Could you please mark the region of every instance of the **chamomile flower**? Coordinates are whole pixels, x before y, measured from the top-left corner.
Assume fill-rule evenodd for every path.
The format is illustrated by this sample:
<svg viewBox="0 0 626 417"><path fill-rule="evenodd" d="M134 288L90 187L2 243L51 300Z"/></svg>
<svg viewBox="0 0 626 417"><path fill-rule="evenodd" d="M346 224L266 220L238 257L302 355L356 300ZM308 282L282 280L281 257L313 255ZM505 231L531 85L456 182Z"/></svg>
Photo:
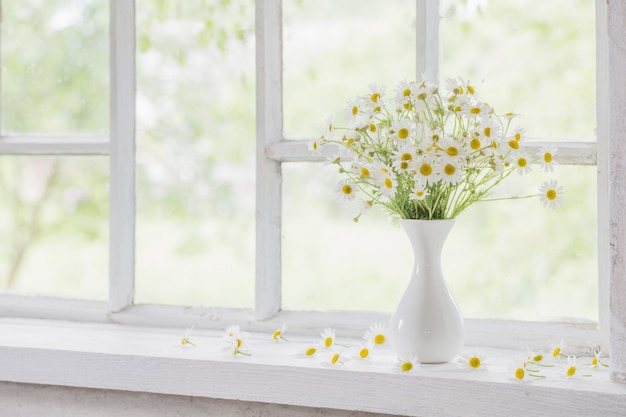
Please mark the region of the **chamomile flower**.
<svg viewBox="0 0 626 417"><path fill-rule="evenodd" d="M251 356L251 355L248 351L248 338L249 336L247 332L242 332L239 326L235 325L232 325L226 328L223 338L227 346L226 348L230 354L234 357L238 355Z"/></svg>
<svg viewBox="0 0 626 417"><path fill-rule="evenodd" d="M407 82L406 80L401 80L396 89L396 101L399 103L404 103L408 100L415 96L415 92L416 84Z"/></svg>
<svg viewBox="0 0 626 417"><path fill-rule="evenodd" d="M567 362L564 368L564 376L568 378L574 378L580 376L580 374L578 371L577 364L577 360L575 356L567 356Z"/></svg>
<svg viewBox="0 0 626 417"><path fill-rule="evenodd" d="M417 181L413 186L409 199L412 201L421 201L423 200L429 195L428 190L421 182Z"/></svg>
<svg viewBox="0 0 626 417"><path fill-rule="evenodd" d="M541 352L537 351L529 351L528 354L528 361L532 364L543 366L545 358L545 354Z"/></svg>
<svg viewBox="0 0 626 417"><path fill-rule="evenodd" d="M273 332L272 336L272 340L275 342L279 342L280 340L287 341L288 341L284 336L286 330L286 326L284 323L280 328Z"/></svg>
<svg viewBox="0 0 626 417"><path fill-rule="evenodd" d="M315 345L310 345L312 346L307 346L307 347L304 351L304 356L307 357L313 357L317 354L319 350L317 346Z"/></svg>
<svg viewBox="0 0 626 417"><path fill-rule="evenodd" d="M344 364L346 359L344 356L344 349L336 349L336 348L332 350L328 360L328 364L332 366L337 366L342 365Z"/></svg>
<svg viewBox="0 0 626 417"><path fill-rule="evenodd" d="M515 141L521 142L525 137L525 129L521 127L516 127L513 132L513 137Z"/></svg>
<svg viewBox="0 0 626 417"><path fill-rule="evenodd" d="M361 140L361 136L357 131L353 130L349 130L344 133L344 134L342 138L342 142L343 142L349 146L353 145L354 143L359 141Z"/></svg>
<svg viewBox="0 0 626 417"><path fill-rule="evenodd" d="M363 338L374 346L381 346L388 342L388 330L386 325L381 323L376 323L371 326L365 334Z"/></svg>
<svg viewBox="0 0 626 417"><path fill-rule="evenodd" d="M510 156L517 171L520 175L524 175L531 172L531 167L530 162L528 158L525 154L521 153L516 153Z"/></svg>
<svg viewBox="0 0 626 417"><path fill-rule="evenodd" d="M344 201L351 201L355 199L357 188L356 190L356 185L352 182L348 180L342 180L338 185L336 190L336 194Z"/></svg>
<svg viewBox="0 0 626 417"><path fill-rule="evenodd" d="M430 183L433 183L437 181L436 160L426 156L417 159L415 165L416 176L419 181L427 185Z"/></svg>
<svg viewBox="0 0 626 417"><path fill-rule="evenodd" d="M360 99L356 97L356 99L347 101L346 110L346 116L349 120L353 121L357 119L362 110L362 103Z"/></svg>
<svg viewBox="0 0 626 417"><path fill-rule="evenodd" d="M493 110L485 103L477 101L473 101L468 103L468 105L464 106L461 110L461 114L469 118L484 118L488 117L489 113Z"/></svg>
<svg viewBox="0 0 626 417"><path fill-rule="evenodd" d="M563 354L563 350L566 346L563 339L562 339L556 344L552 344L550 347L551 356L556 359L561 357L566 355Z"/></svg>
<svg viewBox="0 0 626 417"><path fill-rule="evenodd" d="M308 148L311 152L315 154L319 154L321 150L322 144L321 146L321 141L318 139L314 139L314 140L308 143Z"/></svg>
<svg viewBox="0 0 626 417"><path fill-rule="evenodd" d="M540 153L540 157L539 161L543 170L546 172L554 172L554 166L558 165L558 162L554 158L557 152L557 148L551 146L545 146L541 148Z"/></svg>
<svg viewBox="0 0 626 417"><path fill-rule="evenodd" d="M380 175L378 180L379 188L380 192L385 196L391 198L395 194L397 185L396 181L391 173L387 175Z"/></svg>
<svg viewBox="0 0 626 417"><path fill-rule="evenodd" d="M413 162L416 157L416 149L412 145L408 144L400 147L393 155L394 161L394 165L400 172L409 170L413 166Z"/></svg>
<svg viewBox="0 0 626 417"><path fill-rule="evenodd" d="M460 160L466 156L466 151L463 147L461 143L457 143L454 139L447 137L443 137L438 143L437 145L439 149L438 156L439 154L444 161L449 161L456 162Z"/></svg>
<svg viewBox="0 0 626 417"><path fill-rule="evenodd" d="M185 333L181 341L181 345L183 346L190 345L195 347L196 346L195 343L191 342L190 337L193 331L193 326L191 327L186 329Z"/></svg>
<svg viewBox="0 0 626 417"><path fill-rule="evenodd" d="M372 177L372 169L365 163L360 162L356 162L356 163L352 165L352 171L355 175L359 177L360 180L364 180L368 179Z"/></svg>
<svg viewBox="0 0 626 417"><path fill-rule="evenodd" d="M549 181L545 181L540 188L540 200L544 207L549 207L555 209L560 206L563 202L563 187L558 185L554 179Z"/></svg>
<svg viewBox="0 0 626 417"><path fill-rule="evenodd" d="M335 134L334 129L334 124L333 119L332 117L328 117L324 125L320 131L320 132L319 136L322 141L329 141L333 140Z"/></svg>
<svg viewBox="0 0 626 417"><path fill-rule="evenodd" d="M439 176L443 184L450 185L454 185L461 181L463 177L463 172L462 167L460 163L456 161L445 161L440 166Z"/></svg>
<svg viewBox="0 0 626 417"><path fill-rule="evenodd" d="M381 103L384 93L384 88L380 87L375 83L369 85L370 90L369 94L366 98L365 96L365 100L370 106L373 105L378 105Z"/></svg>
<svg viewBox="0 0 626 417"><path fill-rule="evenodd" d="M413 355L406 359L399 358L398 361L398 365L401 372L406 373L410 373L416 370L419 365L417 357L413 356Z"/></svg>
<svg viewBox="0 0 626 417"><path fill-rule="evenodd" d="M489 141L495 138L501 137L502 132L502 126L498 123L492 118L488 118L483 120L477 129L485 139Z"/></svg>
<svg viewBox="0 0 626 417"><path fill-rule="evenodd" d="M391 129L393 133L390 136L390 138L401 142L408 140L413 129L410 120L403 118L403 119L396 121L392 124Z"/></svg>
<svg viewBox="0 0 626 417"><path fill-rule="evenodd" d="M466 138L468 147L473 151L478 151L485 147L490 141L490 139L485 137L483 133L480 132L480 130L474 130L471 135Z"/></svg>
<svg viewBox="0 0 626 417"><path fill-rule="evenodd" d="M485 360L486 358L480 349L475 349L467 355L462 355L459 357L459 361L462 367L468 369L478 370L482 370L486 369L485 366Z"/></svg>
<svg viewBox="0 0 626 417"><path fill-rule="evenodd" d="M322 345L327 349L332 347L335 343L335 330L330 328L327 328L322 331L321 335L322 341Z"/></svg>
<svg viewBox="0 0 626 417"><path fill-rule="evenodd" d="M601 361L601 350L597 348L594 352L594 355L592 359L591 357L591 366L593 369L597 369L603 366L603 367L607 367L610 366L606 364Z"/></svg>
<svg viewBox="0 0 626 417"><path fill-rule="evenodd" d="M354 355L353 353L353 357L359 360L367 360L370 358L371 350L372 347L370 343L367 343L363 344L359 344L356 349Z"/></svg>

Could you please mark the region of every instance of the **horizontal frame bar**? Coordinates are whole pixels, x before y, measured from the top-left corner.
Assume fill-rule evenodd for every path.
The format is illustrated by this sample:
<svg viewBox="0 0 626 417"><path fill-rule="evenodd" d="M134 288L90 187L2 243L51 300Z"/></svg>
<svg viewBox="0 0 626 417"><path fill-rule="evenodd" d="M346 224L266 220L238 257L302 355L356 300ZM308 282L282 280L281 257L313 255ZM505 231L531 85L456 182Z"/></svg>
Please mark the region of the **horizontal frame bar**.
<svg viewBox="0 0 626 417"><path fill-rule="evenodd" d="M71 135L9 135L0 137L0 155L4 154L15 155L27 155L50 154L58 155L62 154L71 155L105 155L109 154L110 148L109 139L107 136Z"/></svg>

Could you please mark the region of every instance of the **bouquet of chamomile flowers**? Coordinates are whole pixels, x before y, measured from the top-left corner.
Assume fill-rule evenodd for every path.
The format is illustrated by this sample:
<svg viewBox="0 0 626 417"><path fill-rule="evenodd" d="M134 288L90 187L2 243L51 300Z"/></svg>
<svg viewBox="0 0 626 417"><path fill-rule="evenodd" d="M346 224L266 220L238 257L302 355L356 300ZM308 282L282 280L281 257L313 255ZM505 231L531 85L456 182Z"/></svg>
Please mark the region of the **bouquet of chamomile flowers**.
<svg viewBox="0 0 626 417"><path fill-rule="evenodd" d="M310 146L314 152L330 144L338 145L342 149L331 161L339 166L343 179L338 186L338 195L349 201L359 196L366 208L381 204L388 212L402 219L452 219L476 202L488 200L494 187L513 173L524 175L530 173L532 165L539 164L547 172L552 172L556 163L554 159L556 149L550 146L542 148L539 153L529 151L524 145L525 133L523 128L513 126L515 113L499 114L483 100L471 84L460 79L448 79L444 94L436 84L423 80L416 82L400 82L392 99L386 100L384 89L372 84L368 93L347 102L347 127L339 128L329 118L322 133ZM524 197L539 196L544 206L555 208L563 202L563 189L553 180L543 182L539 194Z"/></svg>

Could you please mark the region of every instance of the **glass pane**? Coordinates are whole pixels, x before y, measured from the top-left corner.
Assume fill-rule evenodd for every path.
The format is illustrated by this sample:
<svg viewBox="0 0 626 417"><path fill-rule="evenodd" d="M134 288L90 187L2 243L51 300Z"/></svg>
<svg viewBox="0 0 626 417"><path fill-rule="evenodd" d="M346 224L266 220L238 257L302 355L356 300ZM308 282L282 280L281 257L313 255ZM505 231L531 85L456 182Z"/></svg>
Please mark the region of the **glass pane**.
<svg viewBox="0 0 626 417"><path fill-rule="evenodd" d="M137 169L138 180L136 302L237 307L251 307L254 303L255 111L255 86L254 9L252 1L185 1L163 2L144 0L137 3L138 18Z"/></svg>
<svg viewBox="0 0 626 417"><path fill-rule="evenodd" d="M565 188L565 203L555 211L543 208L537 199L493 201L477 204L459 216L444 248L443 261L444 274L465 318L481 317L538 320L560 317L577 317L597 320L596 184L594 167L559 166L555 177ZM409 242L400 226L389 223L383 213L374 210L355 223L350 220L359 212L359 206L333 200L332 195L339 177L335 167L323 167L318 164L286 164L284 168L285 196L283 230L283 306L287 309L377 310L391 312L403 291L412 268L413 258ZM543 177L538 172L535 178L513 176L502 184L494 196L536 194Z"/></svg>
<svg viewBox="0 0 626 417"><path fill-rule="evenodd" d="M108 238L109 234L108 211L108 157L65 157L1 156L0 161L0 249L0 290L9 293L64 297L99 300L108 300Z"/></svg>
<svg viewBox="0 0 626 417"><path fill-rule="evenodd" d="M109 12L107 0L53 0L44 2L37 0L2 1L2 29L1 33L2 49L2 131L22 133L29 132L51 133L68 132L82 132L104 134L108 132L109 114Z"/></svg>
<svg viewBox="0 0 626 417"><path fill-rule="evenodd" d="M440 66L441 79L460 76L471 81L484 99L500 113L514 112L522 115L521 121L529 137L554 139L573 138L580 140L595 140L596 113L595 106L595 13L593 0L559 0L555 1L533 0L487 1L441 0L440 12L442 17L440 28L442 50Z"/></svg>
<svg viewBox="0 0 626 417"><path fill-rule="evenodd" d="M284 26L283 30L284 44L284 127L286 138L309 138L316 134L329 116L342 114L348 98L353 98L373 83L387 87L389 95L401 79L414 80L416 75L415 2L403 0L345 0L339 1L283 0Z"/></svg>

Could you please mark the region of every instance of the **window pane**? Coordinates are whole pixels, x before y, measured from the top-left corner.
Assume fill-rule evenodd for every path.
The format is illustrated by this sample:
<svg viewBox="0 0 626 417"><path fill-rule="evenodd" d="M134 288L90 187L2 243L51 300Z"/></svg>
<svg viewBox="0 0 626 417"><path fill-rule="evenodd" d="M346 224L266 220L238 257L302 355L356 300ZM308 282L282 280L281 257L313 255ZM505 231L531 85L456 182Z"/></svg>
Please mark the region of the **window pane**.
<svg viewBox="0 0 626 417"><path fill-rule="evenodd" d="M108 299L108 194L108 157L63 157L1 156L0 161L0 246L0 290L11 293L103 300Z"/></svg>
<svg viewBox="0 0 626 417"><path fill-rule="evenodd" d="M562 0L552 1L534 0L488 1L442 0L440 11L442 18L440 28L442 51L440 67L442 79L461 76L472 81L481 94L499 113L514 112L520 114L527 133L530 137L555 139L570 138L581 140L595 140L596 113L595 106L595 13L593 0Z"/></svg>
<svg viewBox="0 0 626 417"><path fill-rule="evenodd" d="M138 18L137 173L138 177L136 302L239 307L251 307L254 302L255 107L255 90L254 9L252 1L217 2L193 1L160 2L144 0L137 3Z"/></svg>
<svg viewBox="0 0 626 417"><path fill-rule="evenodd" d="M108 132L109 114L109 17L108 0L54 0L42 2L38 0L2 1L2 90L2 132L30 132L50 133L69 132L85 132L102 134Z"/></svg>
<svg viewBox="0 0 626 417"><path fill-rule="evenodd" d="M307 138L317 134L329 115L342 115L347 98L353 98L373 82L393 90L401 79L414 80L416 75L415 2L403 0L345 0L339 1L283 0L284 29L284 127L286 138Z"/></svg>
<svg viewBox="0 0 626 417"><path fill-rule="evenodd" d="M479 203L459 216L447 241L442 258L444 275L465 317L485 317L529 320L574 317L597 319L596 200L595 167L559 166L555 177L565 188L565 204L555 211L543 208L537 199L495 201ZM357 225L350 220L359 212L359 207L336 201L331 197L338 177L335 167L324 167L319 164L284 164L285 185L283 260L283 306L287 309L323 309L392 311L406 285L413 263L410 243L399 226L390 224L382 213L373 211L363 216ZM522 178L515 175L508 179L494 196L535 194L543 178L538 172L535 179Z"/></svg>

